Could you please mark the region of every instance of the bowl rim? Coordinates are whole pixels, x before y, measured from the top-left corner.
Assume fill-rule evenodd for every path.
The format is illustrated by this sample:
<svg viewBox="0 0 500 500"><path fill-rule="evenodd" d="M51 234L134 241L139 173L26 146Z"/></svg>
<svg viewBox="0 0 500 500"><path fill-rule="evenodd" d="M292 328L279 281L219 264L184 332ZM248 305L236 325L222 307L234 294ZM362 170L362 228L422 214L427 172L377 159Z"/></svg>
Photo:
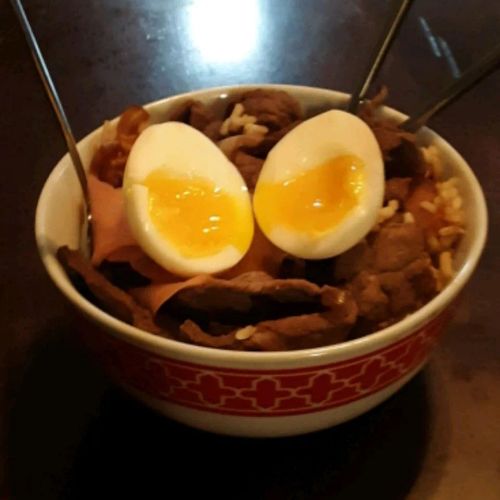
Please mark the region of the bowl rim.
<svg viewBox="0 0 500 500"><path fill-rule="evenodd" d="M289 351L268 352L232 351L190 344L156 335L145 331L119 320L96 306L80 294L73 285L44 238L43 231L45 224L45 209L51 186L68 166L69 156L65 154L51 171L44 184L37 203L35 218L35 236L40 256L48 274L56 286L68 300L87 316L115 336L147 349L155 348L163 354L172 355L185 359L208 362L215 365L221 362L227 365L238 363L269 366L273 361L280 365L307 359L315 364L331 356L347 359L358 356L360 351L376 350L382 345L390 345L413 333L421 326L429 322L450 304L470 278L478 262L486 242L488 222L487 208L482 188L467 162L443 137L427 127L422 127L421 132L439 143L439 148L448 149L447 154L453 156L460 172L471 189L478 211L476 233L460 270L446 287L425 305L393 325L359 338L321 347ZM221 86L195 90L166 97L143 105L149 110L185 99L196 98L227 97L248 90L257 88L282 90L305 96L313 95L347 101L349 94L326 88L286 84L268 84L257 83L251 84ZM382 106L381 112L402 121L408 116L388 106ZM77 143L79 147L91 139L102 127L97 127Z"/></svg>

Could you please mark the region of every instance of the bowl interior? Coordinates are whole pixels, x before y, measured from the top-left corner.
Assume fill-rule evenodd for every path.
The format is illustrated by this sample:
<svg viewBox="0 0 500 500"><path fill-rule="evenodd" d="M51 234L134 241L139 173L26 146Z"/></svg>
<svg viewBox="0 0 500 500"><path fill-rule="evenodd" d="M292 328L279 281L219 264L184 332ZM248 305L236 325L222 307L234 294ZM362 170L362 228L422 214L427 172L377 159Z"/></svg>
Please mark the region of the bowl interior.
<svg viewBox="0 0 500 500"><path fill-rule="evenodd" d="M108 317L105 325L114 330L132 327L110 317L92 305L78 293L55 257L56 249L64 244L74 248L78 247L82 206L81 192L68 155L61 159L48 178L41 193L37 209L35 230L38 247L44 264L50 276L61 291L86 314L98 320ZM466 213L467 231L457 250L455 264L458 271L451 283L431 302L412 315L415 324L433 316L458 293L470 276L478 260L484 245L487 224L486 207L480 186L472 171L462 157L441 137L429 129L423 128L418 135L420 145L436 145L444 162L444 177L457 176L460 180L459 188L467 208ZM170 109L186 98L193 98L222 107L236 94L256 86L225 87L194 92L158 101L145 106L155 123L162 121ZM257 87L279 88L285 90L298 99L307 115L313 114L335 107L341 107L347 100L349 95L325 89L282 85L259 85ZM101 127L88 135L78 145L83 163L87 169L100 138ZM384 115L400 120L404 119L406 115L385 106L379 111Z"/></svg>

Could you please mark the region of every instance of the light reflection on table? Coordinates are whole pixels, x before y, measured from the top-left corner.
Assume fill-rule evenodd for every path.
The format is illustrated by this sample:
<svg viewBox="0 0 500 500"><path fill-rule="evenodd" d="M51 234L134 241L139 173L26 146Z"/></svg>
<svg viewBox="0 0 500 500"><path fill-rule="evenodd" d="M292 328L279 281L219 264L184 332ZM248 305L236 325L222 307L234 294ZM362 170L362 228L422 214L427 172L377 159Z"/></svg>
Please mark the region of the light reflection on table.
<svg viewBox="0 0 500 500"><path fill-rule="evenodd" d="M200 64L205 64L209 66L218 66L244 63L256 51L260 38L261 9L259 0L247 0L243 1L227 0L193 0L183 13L186 18L186 33L197 56Z"/></svg>

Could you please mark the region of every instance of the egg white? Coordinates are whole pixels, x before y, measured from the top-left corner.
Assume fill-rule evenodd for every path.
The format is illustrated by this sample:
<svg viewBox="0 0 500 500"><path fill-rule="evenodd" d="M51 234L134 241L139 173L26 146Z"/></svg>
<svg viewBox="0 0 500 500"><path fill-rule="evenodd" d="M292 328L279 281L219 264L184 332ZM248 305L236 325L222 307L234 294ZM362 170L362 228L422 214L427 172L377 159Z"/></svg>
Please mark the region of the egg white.
<svg viewBox="0 0 500 500"><path fill-rule="evenodd" d="M368 125L359 118L341 110L331 110L304 121L287 134L269 153L261 171L256 187L256 194L261 183L281 183L338 156L353 155L363 160L363 188L359 196L359 202L338 224L318 235L313 235L277 224L270 230L266 231L259 222L259 210L255 210L256 219L267 238L275 245L291 255L306 259L322 259L335 256L349 249L361 240L372 228L376 223L379 210L382 206L384 193L384 165L382 155L376 139Z"/></svg>
<svg viewBox="0 0 500 500"><path fill-rule="evenodd" d="M143 184L151 173L159 170L173 178L202 178L212 182L230 195L238 200L242 211L242 223L249 225L249 229L253 236L253 220L251 202L246 184L237 169L210 139L192 127L179 122L168 122L148 127L142 132L132 147L124 173L124 190L127 219L133 235L144 252L165 269L180 276L191 276L207 273L212 274L228 269L238 263L246 252L239 249L232 245L228 245L219 252L213 255L195 258L183 255L176 246L157 230L149 215L149 189Z"/></svg>

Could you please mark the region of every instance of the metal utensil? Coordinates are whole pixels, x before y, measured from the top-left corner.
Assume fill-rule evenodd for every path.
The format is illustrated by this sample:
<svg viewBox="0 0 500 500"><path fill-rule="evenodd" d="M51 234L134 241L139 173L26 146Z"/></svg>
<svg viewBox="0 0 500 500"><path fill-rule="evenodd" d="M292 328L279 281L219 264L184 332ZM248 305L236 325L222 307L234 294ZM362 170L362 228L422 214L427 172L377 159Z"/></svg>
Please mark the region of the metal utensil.
<svg viewBox="0 0 500 500"><path fill-rule="evenodd" d="M394 5L394 10L385 27L381 38L375 48L368 63L364 73L364 77L360 82L358 86L352 95L347 110L351 113L356 114L360 103L364 98L369 87L384 60L386 55L409 8L413 0L395 0Z"/></svg>
<svg viewBox="0 0 500 500"><path fill-rule="evenodd" d="M415 116L408 119L399 126L406 131L414 132L424 125L428 120L446 107L464 93L469 90L481 80L500 67L500 43L494 49L489 52L452 84L444 89L436 98L426 103L421 110L416 113Z"/></svg>
<svg viewBox="0 0 500 500"><path fill-rule="evenodd" d="M23 30L37 69L47 95L50 101L59 123L67 145L69 153L81 187L83 195L84 206L83 223L83 249L87 254L91 253L93 247L91 226L92 222L90 200L86 175L80 156L78 152L75 139L62 104L30 24L20 0L11 0L11 3L20 24Z"/></svg>

